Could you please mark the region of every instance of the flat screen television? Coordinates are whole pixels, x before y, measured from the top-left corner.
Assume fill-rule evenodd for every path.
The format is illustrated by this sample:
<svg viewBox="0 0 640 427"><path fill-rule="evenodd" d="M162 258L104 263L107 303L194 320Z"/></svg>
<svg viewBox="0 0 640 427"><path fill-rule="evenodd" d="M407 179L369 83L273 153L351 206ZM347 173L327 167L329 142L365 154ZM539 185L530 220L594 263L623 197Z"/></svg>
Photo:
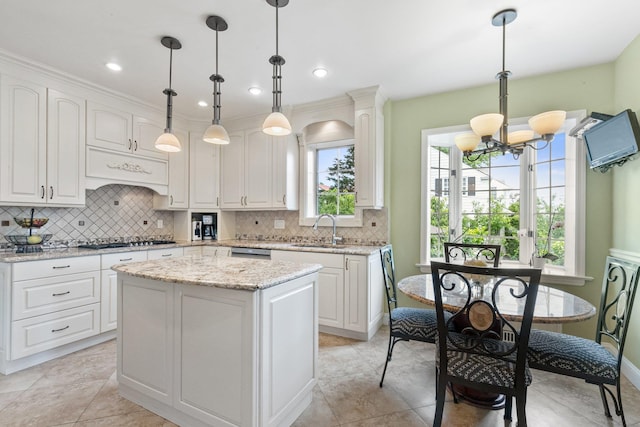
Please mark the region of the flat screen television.
<svg viewBox="0 0 640 427"><path fill-rule="evenodd" d="M639 151L638 145L640 140L640 128L635 113L628 109L607 120L602 122L584 132L583 137L587 150L587 156L591 168L600 168L620 162Z"/></svg>

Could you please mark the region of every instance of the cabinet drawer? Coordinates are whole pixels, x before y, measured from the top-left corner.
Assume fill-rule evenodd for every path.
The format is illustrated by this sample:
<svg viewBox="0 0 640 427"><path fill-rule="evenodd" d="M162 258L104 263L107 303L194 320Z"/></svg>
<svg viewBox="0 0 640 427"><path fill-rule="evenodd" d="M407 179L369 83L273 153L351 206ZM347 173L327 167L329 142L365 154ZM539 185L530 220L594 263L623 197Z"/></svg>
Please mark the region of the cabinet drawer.
<svg viewBox="0 0 640 427"><path fill-rule="evenodd" d="M152 260L183 256L184 253L183 248L167 248L169 249L149 250L148 253L148 260Z"/></svg>
<svg viewBox="0 0 640 427"><path fill-rule="evenodd" d="M27 356L47 350L98 334L100 330L100 304L96 303L59 312L16 321L12 322L11 353L11 360Z"/></svg>
<svg viewBox="0 0 640 427"><path fill-rule="evenodd" d="M132 251L130 252L115 253L109 254L105 254L101 256L101 269L105 270L110 269L113 265L134 262L147 261L147 251Z"/></svg>
<svg viewBox="0 0 640 427"><path fill-rule="evenodd" d="M54 312L93 303L100 301L100 271L82 273L46 278L15 282L13 286L13 293L12 318L16 320Z"/></svg>
<svg viewBox="0 0 640 427"><path fill-rule="evenodd" d="M64 258L16 263L13 266L13 280L17 281L41 278L48 278L55 276L100 270L100 254L93 256L88 256Z"/></svg>

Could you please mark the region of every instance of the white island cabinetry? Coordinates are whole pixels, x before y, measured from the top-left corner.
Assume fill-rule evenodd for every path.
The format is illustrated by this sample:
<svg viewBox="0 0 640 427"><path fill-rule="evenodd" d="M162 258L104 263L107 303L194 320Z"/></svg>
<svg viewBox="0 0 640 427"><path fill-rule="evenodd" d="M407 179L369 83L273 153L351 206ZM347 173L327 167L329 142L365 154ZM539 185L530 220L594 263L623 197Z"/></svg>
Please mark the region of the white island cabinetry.
<svg viewBox="0 0 640 427"><path fill-rule="evenodd" d="M317 360L317 271L321 266L223 257L183 257L174 259L129 264L118 267L118 375L119 391L122 396L180 425L198 426L289 426L311 402L312 390L316 382Z"/></svg>

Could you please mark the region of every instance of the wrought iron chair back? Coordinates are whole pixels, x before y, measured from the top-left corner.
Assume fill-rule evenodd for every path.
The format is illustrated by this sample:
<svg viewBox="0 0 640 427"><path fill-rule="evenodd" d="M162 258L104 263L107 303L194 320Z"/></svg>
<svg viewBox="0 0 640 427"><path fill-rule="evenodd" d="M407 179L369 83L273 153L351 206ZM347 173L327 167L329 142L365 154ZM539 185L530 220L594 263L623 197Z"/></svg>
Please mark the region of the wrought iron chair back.
<svg viewBox="0 0 640 427"><path fill-rule="evenodd" d="M516 397L519 427L526 426L526 413L525 408L527 387L531 381L527 360L527 348L541 273L540 269L505 269L433 262L431 266L438 326L436 365L438 374L437 383L437 402L434 426L439 426L442 421L446 387L448 383L456 384L487 392L507 395L505 419L511 419L511 398ZM500 306L519 306L522 317L519 322L511 322L502 314ZM447 306L446 299L448 292L460 293L466 296L466 304L462 307ZM447 320L445 310L453 311Z"/></svg>
<svg viewBox="0 0 640 427"><path fill-rule="evenodd" d="M380 249L380 253L382 269L387 299L388 313L391 313L392 309L397 307L397 293L395 275L395 268L392 247L391 245L387 245Z"/></svg>
<svg viewBox="0 0 640 427"><path fill-rule="evenodd" d="M444 245L445 260L447 263L456 262L462 262L462 263L473 260L483 261L489 264L493 264L494 267L498 267L500 259L501 246L492 244L475 244L463 243L445 242Z"/></svg>

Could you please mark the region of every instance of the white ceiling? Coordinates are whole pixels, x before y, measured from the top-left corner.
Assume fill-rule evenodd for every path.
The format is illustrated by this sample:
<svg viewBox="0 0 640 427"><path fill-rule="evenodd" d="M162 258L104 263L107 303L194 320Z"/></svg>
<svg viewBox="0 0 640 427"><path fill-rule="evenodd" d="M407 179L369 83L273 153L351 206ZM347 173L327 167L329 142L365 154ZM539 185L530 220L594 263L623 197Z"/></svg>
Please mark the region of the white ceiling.
<svg viewBox="0 0 640 427"><path fill-rule="evenodd" d="M385 96L396 100L494 82L494 77L501 67L501 29L491 25L492 15L505 8L517 8L519 18L507 27L507 68L516 78L613 61L639 33L640 2L636 0L462 0L290 0L288 6L280 9L280 53L287 61L283 67L282 102L285 106L333 97L358 88L380 85ZM267 59L275 53L275 9L264 0L0 0L0 49L35 61L163 108L167 98L161 93L168 84L169 50L159 43L165 34L178 38L184 47L173 56L173 88L179 94L174 100L174 115L197 119L211 119L211 109L196 106L199 100L211 101L212 85L208 77L215 71L215 33L204 24L208 15L219 15L227 21L230 29L219 33L219 72L226 79L222 86L222 119L271 111L271 66ZM329 69L329 76L320 81L310 74L318 65ZM114 60L123 66L123 72L114 73L106 69L104 63ZM250 95L247 88L258 85L264 92L258 97Z"/></svg>

